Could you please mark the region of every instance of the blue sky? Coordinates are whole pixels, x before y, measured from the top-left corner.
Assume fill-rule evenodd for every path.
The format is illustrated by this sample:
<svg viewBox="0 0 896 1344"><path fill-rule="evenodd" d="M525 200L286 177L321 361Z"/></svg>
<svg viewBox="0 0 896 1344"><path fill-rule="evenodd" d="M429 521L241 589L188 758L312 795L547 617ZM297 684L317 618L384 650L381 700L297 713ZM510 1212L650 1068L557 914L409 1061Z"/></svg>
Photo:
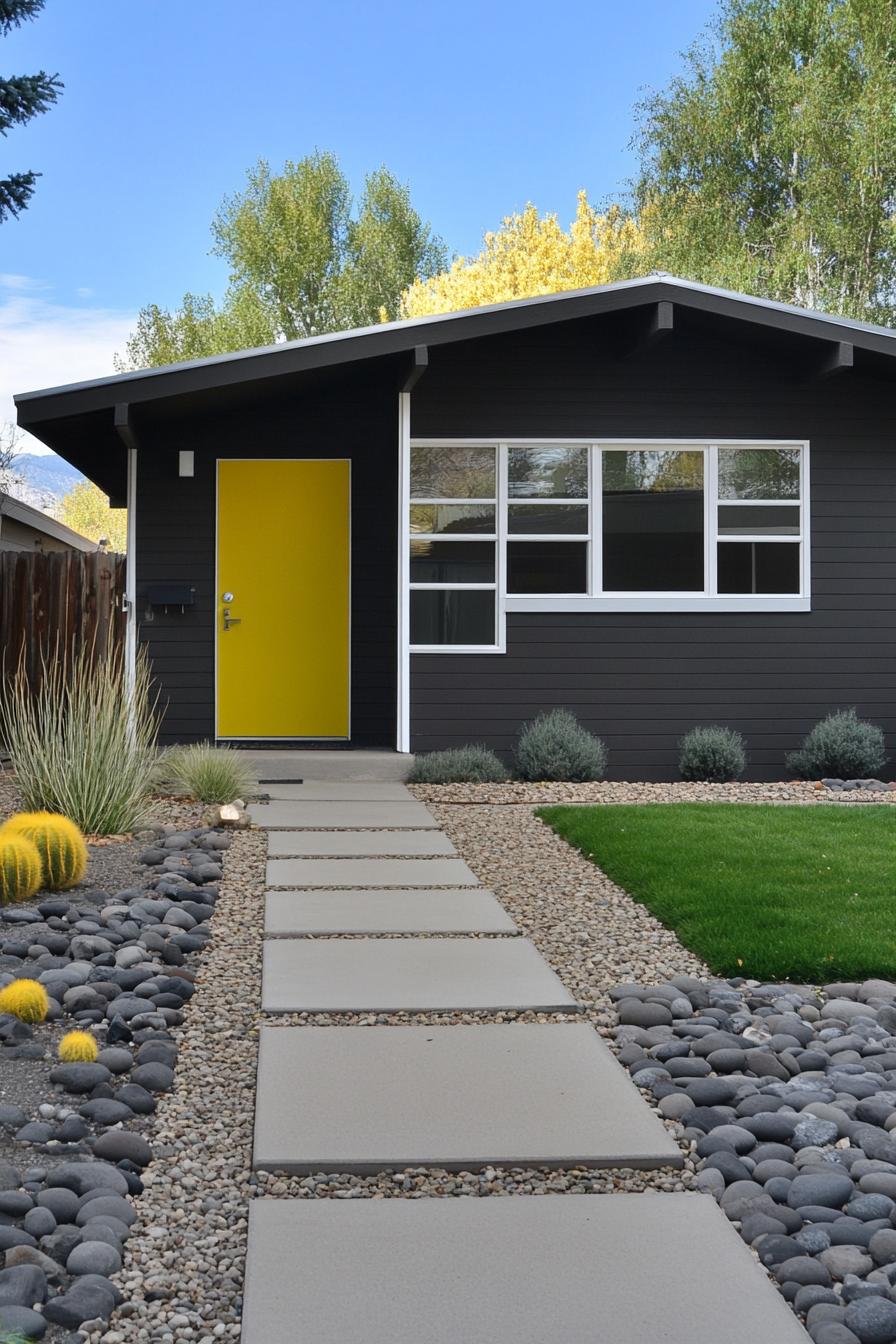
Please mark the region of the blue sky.
<svg viewBox="0 0 896 1344"><path fill-rule="evenodd" d="M208 255L210 220L222 196L241 188L246 169L261 156L276 166L318 147L336 151L356 191L370 168L382 162L410 184L413 200L455 253L477 251L482 233L529 200L569 221L581 186L596 203L619 196L636 166L629 144L633 105L645 87L662 86L681 66L680 54L714 15L716 0L644 0L625 5L569 0L561 7L529 0L411 4L404 0L352 3L328 0L48 0L42 15L0 42L3 72L58 71L67 88L56 107L0 142L3 171L32 168L43 172L31 205L18 220L0 225L0 419L11 418L10 391L112 372L111 353L120 348L139 308L150 300L173 306L186 289L222 293L227 279L222 263Z"/></svg>

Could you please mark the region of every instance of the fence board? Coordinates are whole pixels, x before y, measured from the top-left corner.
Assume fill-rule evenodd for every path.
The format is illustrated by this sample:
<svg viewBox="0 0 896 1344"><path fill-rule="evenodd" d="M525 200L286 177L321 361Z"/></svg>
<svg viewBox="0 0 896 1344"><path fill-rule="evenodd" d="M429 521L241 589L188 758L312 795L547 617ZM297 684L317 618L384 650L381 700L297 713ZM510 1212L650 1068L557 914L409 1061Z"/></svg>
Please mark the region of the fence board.
<svg viewBox="0 0 896 1344"><path fill-rule="evenodd" d="M4 676L16 671L21 656L33 685L38 684L42 659L75 653L92 646L100 657L123 646L126 620L122 601L125 590L125 556L114 554L62 551L49 553L0 551L0 651Z"/></svg>

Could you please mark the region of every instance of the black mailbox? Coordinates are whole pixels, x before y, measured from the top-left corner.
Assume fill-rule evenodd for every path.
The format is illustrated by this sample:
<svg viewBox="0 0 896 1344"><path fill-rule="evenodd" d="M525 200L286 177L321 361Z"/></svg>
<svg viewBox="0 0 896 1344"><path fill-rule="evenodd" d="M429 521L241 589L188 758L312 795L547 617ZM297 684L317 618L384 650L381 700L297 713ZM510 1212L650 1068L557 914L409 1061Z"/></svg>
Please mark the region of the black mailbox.
<svg viewBox="0 0 896 1344"><path fill-rule="evenodd" d="M145 599L147 606L168 608L173 607L178 607L182 610L195 605L196 588L190 584L170 583L150 585L145 591Z"/></svg>

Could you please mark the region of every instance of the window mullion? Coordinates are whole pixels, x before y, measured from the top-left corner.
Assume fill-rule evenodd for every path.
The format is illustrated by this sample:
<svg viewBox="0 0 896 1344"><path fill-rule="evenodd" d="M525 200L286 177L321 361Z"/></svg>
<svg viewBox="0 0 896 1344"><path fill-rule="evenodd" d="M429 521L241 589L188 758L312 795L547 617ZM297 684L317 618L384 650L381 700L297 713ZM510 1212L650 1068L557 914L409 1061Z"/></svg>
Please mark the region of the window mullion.
<svg viewBox="0 0 896 1344"><path fill-rule="evenodd" d="M589 518L590 550L589 581L589 592L593 595L599 595L602 591L603 546L602 531L602 451L600 445L592 445L590 457Z"/></svg>
<svg viewBox="0 0 896 1344"><path fill-rule="evenodd" d="M506 580L508 517L508 452L506 443L499 443L497 450L496 512L497 539L496 546L496 644L502 649L506 647L506 599L507 585Z"/></svg>
<svg viewBox="0 0 896 1344"><path fill-rule="evenodd" d="M718 589L718 553L717 546L718 532L718 445L709 445L706 450L705 481L706 515L706 548L707 574L706 591L709 596L716 596Z"/></svg>

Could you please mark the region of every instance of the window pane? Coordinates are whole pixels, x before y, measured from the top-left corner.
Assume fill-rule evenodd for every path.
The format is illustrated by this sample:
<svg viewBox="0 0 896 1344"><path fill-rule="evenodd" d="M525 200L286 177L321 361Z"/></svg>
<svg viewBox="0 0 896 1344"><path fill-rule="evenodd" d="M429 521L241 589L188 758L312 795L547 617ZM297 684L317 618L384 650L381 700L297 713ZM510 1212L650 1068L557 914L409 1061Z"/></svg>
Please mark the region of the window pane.
<svg viewBox="0 0 896 1344"><path fill-rule="evenodd" d="M783 536L788 535L799 536L800 516L799 506L765 507L761 505L726 505L718 508L718 530L720 536L755 535Z"/></svg>
<svg viewBox="0 0 896 1344"><path fill-rule="evenodd" d="M456 644L495 645L495 591L471 590L435 590L412 590L410 596L410 643L417 644L452 645Z"/></svg>
<svg viewBox="0 0 896 1344"><path fill-rule="evenodd" d="M410 533L495 533L495 505L486 505L411 504L410 509Z"/></svg>
<svg viewBox="0 0 896 1344"><path fill-rule="evenodd" d="M773 542L745 543L734 542L718 544L718 590L720 594L798 594L800 590L800 543Z"/></svg>
<svg viewBox="0 0 896 1344"><path fill-rule="evenodd" d="M553 594L583 593L587 591L587 543L546 541L522 542L509 542L507 549L507 593L524 594L548 593Z"/></svg>
<svg viewBox="0 0 896 1344"><path fill-rule="evenodd" d="M495 542L463 542L412 540L410 544L410 582L415 583L487 583L495 581Z"/></svg>
<svg viewBox="0 0 896 1344"><path fill-rule="evenodd" d="M704 591L703 453L696 450L661 449L611 450L603 452L603 589L610 592Z"/></svg>
<svg viewBox="0 0 896 1344"><path fill-rule="evenodd" d="M719 447L719 499L798 499L800 494L800 448L735 448Z"/></svg>
<svg viewBox="0 0 896 1344"><path fill-rule="evenodd" d="M545 445L541 446L513 447L508 448L508 493L511 498L555 498L588 499L588 448L584 446Z"/></svg>
<svg viewBox="0 0 896 1344"><path fill-rule="evenodd" d="M457 498L494 498L496 491L495 449L491 447L413 447L411 451L411 498Z"/></svg>
<svg viewBox="0 0 896 1344"><path fill-rule="evenodd" d="M588 536L588 504L562 504L556 505L540 504L509 504L508 509L508 529L511 534L575 534Z"/></svg>

